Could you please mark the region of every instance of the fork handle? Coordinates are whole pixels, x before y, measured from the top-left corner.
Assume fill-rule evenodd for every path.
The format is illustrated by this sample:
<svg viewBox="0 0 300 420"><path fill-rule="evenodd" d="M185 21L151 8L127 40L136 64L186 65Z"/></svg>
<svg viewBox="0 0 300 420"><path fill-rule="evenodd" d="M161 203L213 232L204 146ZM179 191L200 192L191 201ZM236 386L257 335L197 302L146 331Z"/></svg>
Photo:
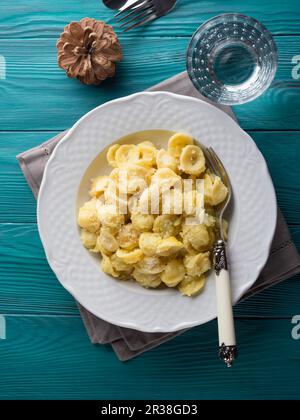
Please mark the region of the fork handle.
<svg viewBox="0 0 300 420"><path fill-rule="evenodd" d="M231 287L229 273L227 264L226 245L223 240L218 240L214 248L214 266L216 277L216 292L217 304L218 322L219 344L219 357L225 362L228 367L231 367L237 356L237 351L235 330L233 314L232 301Z"/></svg>

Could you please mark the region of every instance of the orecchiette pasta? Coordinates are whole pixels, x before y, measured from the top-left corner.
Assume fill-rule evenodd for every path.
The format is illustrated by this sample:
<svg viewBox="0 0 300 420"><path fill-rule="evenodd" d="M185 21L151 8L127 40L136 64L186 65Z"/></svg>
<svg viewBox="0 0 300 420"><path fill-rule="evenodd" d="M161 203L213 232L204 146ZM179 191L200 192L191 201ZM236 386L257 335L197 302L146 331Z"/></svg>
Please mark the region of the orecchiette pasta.
<svg viewBox="0 0 300 420"><path fill-rule="evenodd" d="M153 226L153 230L154 232L159 234L163 237L177 236L180 233L181 229L181 225L182 221L181 216L172 215L164 214L165 215L161 215L157 216L154 222Z"/></svg>
<svg viewBox="0 0 300 420"><path fill-rule="evenodd" d="M99 250L103 250L104 253L107 254L116 252L119 248L118 243L111 231L107 227L103 226L100 230L100 233L97 240L97 246Z"/></svg>
<svg viewBox="0 0 300 420"><path fill-rule="evenodd" d="M91 188L90 191L90 195L93 197L98 197L105 192L105 191L108 187L110 180L111 179L107 176L100 176L92 180Z"/></svg>
<svg viewBox="0 0 300 420"><path fill-rule="evenodd" d="M136 249L130 251L119 249L117 250L116 254L121 260L127 264L132 265L137 263L143 259L144 255L141 249L136 248Z"/></svg>
<svg viewBox="0 0 300 420"><path fill-rule="evenodd" d="M162 150L159 150L156 156L156 164L158 169L163 168L168 168L170 169L174 172L178 172L178 161L172 156L164 149L160 149Z"/></svg>
<svg viewBox="0 0 300 420"><path fill-rule="evenodd" d="M164 270L165 264L164 260L158 257L159 256L155 256L149 257L151 256L146 256L140 260L136 266L136 267L140 272L148 274L156 274L160 273Z"/></svg>
<svg viewBox="0 0 300 420"><path fill-rule="evenodd" d="M161 279L159 274L151 274L139 271L136 267L133 272L133 278L141 285L146 288L157 288L161 283Z"/></svg>
<svg viewBox="0 0 300 420"><path fill-rule="evenodd" d="M152 230L154 222L154 216L150 214L133 214L131 217L132 223L135 228L141 232L148 232Z"/></svg>
<svg viewBox="0 0 300 420"><path fill-rule="evenodd" d="M118 167L122 167L125 164L132 163L136 163L139 159L139 149L136 145L128 144L126 145L121 145L116 151L115 156L115 160Z"/></svg>
<svg viewBox="0 0 300 420"><path fill-rule="evenodd" d="M161 275L161 279L166 286L170 287L175 287L184 279L185 275L185 268L181 259L171 259L167 264L164 271L163 271Z"/></svg>
<svg viewBox="0 0 300 420"><path fill-rule="evenodd" d="M200 225L191 225L193 226L187 225L183 226L182 237L183 237L183 241L185 245L191 245L191 247L197 251L205 251L210 248L211 243L209 231L205 225L198 224Z"/></svg>
<svg viewBox="0 0 300 420"><path fill-rule="evenodd" d="M207 203L212 206L215 206L221 203L227 197L228 191L226 187L218 176L213 176L210 174L205 174L204 179L204 198Z"/></svg>
<svg viewBox="0 0 300 420"><path fill-rule="evenodd" d="M205 225L205 226L210 227L214 227L216 224L216 220L214 216L206 213L205 216L204 221L203 221ZM224 218L223 220L225 221Z"/></svg>
<svg viewBox="0 0 300 420"><path fill-rule="evenodd" d="M205 157L201 149L188 134L176 133L169 138L167 149L158 149L152 141L143 141L138 144L114 144L108 149L106 157L109 164L113 169L109 175L100 175L91 180L89 193L92 198L80 207L77 219L81 232L80 236L83 245L91 252L99 253L102 258L101 267L105 273L120 280L132 279L145 288L177 288L183 295L193 296L201 292L205 285L205 274L211 267L211 252L216 239L216 233L220 228L216 215L215 207L227 198L228 191L221 179L206 169ZM228 222L223 221L222 229L225 236L227 235ZM202 189L198 190L199 182Z"/></svg>
<svg viewBox="0 0 300 420"><path fill-rule="evenodd" d="M183 249L185 245L173 236L161 240L161 241L158 245L156 251L157 255L164 256L170 256L177 253Z"/></svg>
<svg viewBox="0 0 300 420"><path fill-rule="evenodd" d="M194 296L200 293L204 289L205 285L205 277L204 275L198 276L192 276L186 275L184 279L180 282L178 286L178 290L184 295L189 296Z"/></svg>
<svg viewBox="0 0 300 420"><path fill-rule="evenodd" d="M156 147L154 143L150 141L142 141L144 142L140 142L139 145L139 146L143 146L143 145L152 147L156 149Z"/></svg>
<svg viewBox="0 0 300 420"><path fill-rule="evenodd" d="M113 228L119 228L125 223L125 219L123 214L118 214L117 211L116 207L113 205L100 205L98 209L98 216L100 221L102 225Z"/></svg>
<svg viewBox="0 0 300 420"><path fill-rule="evenodd" d="M84 204L79 210L78 219L77 218L78 225L82 228L84 228L90 232L96 232L100 227L100 218L97 209L97 203L95 199L92 199Z"/></svg>
<svg viewBox="0 0 300 420"><path fill-rule="evenodd" d="M179 159L181 155L181 153L184 147L188 145L192 145L194 143L192 137L188 135L181 133L176 133L169 139L168 146L168 151L172 157L173 156L175 159Z"/></svg>
<svg viewBox="0 0 300 420"><path fill-rule="evenodd" d="M87 231L88 230L82 229L81 234L81 240L84 246L89 249L93 249L95 247L97 240L98 237L96 233Z"/></svg>
<svg viewBox="0 0 300 420"><path fill-rule="evenodd" d="M195 255L186 255L184 258L184 263L186 270L187 274L191 276L199 276L209 270L211 267L210 253L208 252L204 252L206 253L199 253Z"/></svg>
<svg viewBox="0 0 300 420"><path fill-rule="evenodd" d="M139 159L138 164L139 164L152 167L155 163L156 159L157 149L153 146L148 144L142 143L141 142L138 146L139 154Z"/></svg>
<svg viewBox="0 0 300 420"><path fill-rule="evenodd" d="M146 186L148 185L148 181L149 171L145 168L135 164L131 163L121 168L116 168L111 172L110 177L114 182L117 188L121 189L123 192L127 192L132 193L126 190L126 185L128 185L130 181L143 180Z"/></svg>
<svg viewBox="0 0 300 420"><path fill-rule="evenodd" d="M103 255L102 258L101 267L104 272L114 277L119 277L119 275L117 271L114 268L111 261L110 257Z"/></svg>
<svg viewBox="0 0 300 420"><path fill-rule="evenodd" d="M132 223L128 223L128 224L122 226L118 232L116 237L118 245L122 248L126 249L131 250L137 247L139 242L139 234L137 230L134 227Z"/></svg>
<svg viewBox="0 0 300 420"><path fill-rule="evenodd" d="M195 145L186 145L182 150L180 157L180 169L186 173L192 175L200 176L205 170L205 159L201 148Z"/></svg>
<svg viewBox="0 0 300 420"><path fill-rule="evenodd" d="M166 190L172 188L181 186L181 178L173 171L169 168L159 168L152 177L152 184L157 184L161 190Z"/></svg>
<svg viewBox="0 0 300 420"><path fill-rule="evenodd" d="M157 254L157 249L162 240L161 236L158 234L150 232L145 232L140 235L139 240L139 246L145 255L150 256Z"/></svg>
<svg viewBox="0 0 300 420"><path fill-rule="evenodd" d="M117 167L116 156L116 151L119 149L120 145L118 144L114 144L116 145L112 145L108 150L106 157L108 162L110 166L115 167Z"/></svg>
<svg viewBox="0 0 300 420"><path fill-rule="evenodd" d="M125 263L124 261L115 254L113 254L110 258L110 259L112 266L116 271L117 272L121 274L119 275L123 277L126 276L131 275L131 274L133 271L133 266Z"/></svg>
<svg viewBox="0 0 300 420"><path fill-rule="evenodd" d="M120 192L117 185L113 182L111 182L108 186L104 192L103 196L100 197L105 199L103 204L107 205L111 205L115 206L119 211L120 204L125 200L123 200ZM98 208L100 207L100 203L99 202Z"/></svg>

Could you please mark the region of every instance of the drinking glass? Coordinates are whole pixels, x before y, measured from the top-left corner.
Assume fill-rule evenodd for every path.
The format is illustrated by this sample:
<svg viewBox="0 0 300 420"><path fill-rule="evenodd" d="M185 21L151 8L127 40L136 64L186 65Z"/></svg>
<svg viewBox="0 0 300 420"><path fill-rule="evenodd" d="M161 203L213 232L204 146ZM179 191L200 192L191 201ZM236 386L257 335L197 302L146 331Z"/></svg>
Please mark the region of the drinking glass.
<svg viewBox="0 0 300 420"><path fill-rule="evenodd" d="M253 18L240 14L231 13L217 16L207 21L196 30L190 42L187 52L187 70L190 78L196 88L206 97L213 101L229 105L242 104L254 99L263 93L270 85L274 78L278 63L277 48L271 34L262 24Z"/></svg>

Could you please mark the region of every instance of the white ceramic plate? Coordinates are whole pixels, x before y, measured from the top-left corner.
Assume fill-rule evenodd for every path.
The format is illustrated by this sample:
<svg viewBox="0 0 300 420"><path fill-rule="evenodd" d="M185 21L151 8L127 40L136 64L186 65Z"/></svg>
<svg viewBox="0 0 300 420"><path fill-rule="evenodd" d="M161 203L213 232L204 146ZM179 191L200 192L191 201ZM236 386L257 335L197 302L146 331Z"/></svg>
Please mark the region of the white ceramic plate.
<svg viewBox="0 0 300 420"><path fill-rule="evenodd" d="M86 199L80 187L87 169L98 154L105 148L123 136L140 131L157 129L187 132L204 144L212 146L220 157L228 171L233 186L234 202L230 223L229 244L229 258L234 304L257 278L267 259L276 224L276 201L273 186L264 159L251 138L227 115L213 106L196 99L162 92L136 94L107 103L93 110L78 121L56 148L47 165L38 199L38 226L49 264L64 287L86 308L98 317L117 325L149 332L174 331L202 324L216 317L214 274L210 275L204 292L195 298L182 297L176 290L147 290L133 282L122 282L105 275L101 270L98 258L92 256L81 244L76 219L78 205ZM96 165L97 173L101 173L105 168Z"/></svg>

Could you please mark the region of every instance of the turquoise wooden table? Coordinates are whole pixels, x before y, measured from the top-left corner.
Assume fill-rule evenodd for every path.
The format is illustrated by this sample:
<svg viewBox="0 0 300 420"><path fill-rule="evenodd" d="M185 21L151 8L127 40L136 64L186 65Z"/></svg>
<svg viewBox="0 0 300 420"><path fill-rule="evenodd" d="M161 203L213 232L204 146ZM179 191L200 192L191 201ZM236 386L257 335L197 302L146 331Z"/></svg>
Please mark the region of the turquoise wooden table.
<svg viewBox="0 0 300 420"><path fill-rule="evenodd" d="M266 158L275 186L279 204L288 222L294 240L300 249L300 68L300 0L246 0L182 0L175 11L141 30L125 35L118 32L124 51L124 59L118 69L116 79L98 87L87 87L67 78L57 66L55 42L65 24L86 16L112 21L112 13L103 7L99 0L22 0L4 1L0 3L0 245L0 308L2 331L0 346L0 399L106 399L110 398L141 399L211 399L256 398L287 399L300 397L300 341L292 338L292 318L300 313L300 276L288 280L238 305L235 309L240 350L240 356L234 369L228 371L216 357L217 338L215 321L194 329L170 342L127 363L120 363L109 346L95 346L90 343L73 299L60 285L48 266L38 234L36 222L36 203L22 175L15 157L20 152L36 145L71 125L87 111L108 100L141 90L185 69L185 50L192 32L206 19L220 13L238 11L252 16L263 22L274 35L279 49L279 66L275 82L266 94L255 101L235 109L242 127L249 132Z"/></svg>

